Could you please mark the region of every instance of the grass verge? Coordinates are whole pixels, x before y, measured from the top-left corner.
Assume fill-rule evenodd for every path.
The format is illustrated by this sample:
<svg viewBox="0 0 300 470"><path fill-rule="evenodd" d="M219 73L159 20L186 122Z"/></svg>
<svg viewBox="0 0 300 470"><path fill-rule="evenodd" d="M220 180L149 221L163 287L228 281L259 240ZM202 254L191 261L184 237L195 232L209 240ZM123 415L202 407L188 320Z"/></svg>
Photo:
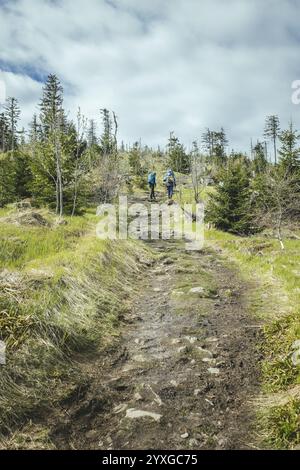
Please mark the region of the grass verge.
<svg viewBox="0 0 300 470"><path fill-rule="evenodd" d="M264 358L262 368L262 396L257 400L260 430L259 434L263 436L262 446L280 449L298 448L300 442L300 366L292 362L295 342L300 339L300 241L296 239L286 239L285 244L285 249L281 250L277 240L262 236L240 237L210 229L205 236L209 243L222 248L227 257L234 259L239 264L241 273L247 277L259 281L255 296L252 300L253 313L259 316L265 320L264 333L264 343L262 347Z"/></svg>
<svg viewBox="0 0 300 470"><path fill-rule="evenodd" d="M69 218L64 225L56 224L53 216L44 210L43 217L48 221L48 226L35 226L19 225L4 220L1 225L0 276L0 339L6 343L6 365L1 365L0 386L0 413L1 417L0 432L3 438L30 417L53 406L65 396L69 388L82 380L76 362L76 355L105 348L118 333L121 320L129 309L136 287L135 279L140 273L145 262L151 261L151 255L144 245L131 241L104 241L96 238L94 226L97 219L91 212L81 217Z"/></svg>

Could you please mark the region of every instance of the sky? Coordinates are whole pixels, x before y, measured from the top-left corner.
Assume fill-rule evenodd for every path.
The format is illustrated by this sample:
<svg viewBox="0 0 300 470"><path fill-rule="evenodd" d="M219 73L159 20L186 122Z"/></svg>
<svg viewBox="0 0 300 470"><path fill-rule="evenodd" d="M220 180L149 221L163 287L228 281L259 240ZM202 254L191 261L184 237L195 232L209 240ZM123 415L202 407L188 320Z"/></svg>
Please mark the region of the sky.
<svg viewBox="0 0 300 470"><path fill-rule="evenodd" d="M22 125L27 126L37 108L45 79L49 73L56 73L63 84L65 96L64 105L71 119L75 116L79 105L85 117L96 119L100 131L100 107L115 110L119 120L119 139L129 143L141 139L144 144L165 146L170 131L174 131L185 145L190 146L193 140L200 139L205 128L218 129L223 126L229 138L229 149L249 152L250 140L262 139L265 115L279 114L282 129L287 126L290 119L300 128L300 106L292 103L292 82L300 79L300 0L78 0L0 0L0 80L5 82L7 95L18 98L22 111Z"/></svg>

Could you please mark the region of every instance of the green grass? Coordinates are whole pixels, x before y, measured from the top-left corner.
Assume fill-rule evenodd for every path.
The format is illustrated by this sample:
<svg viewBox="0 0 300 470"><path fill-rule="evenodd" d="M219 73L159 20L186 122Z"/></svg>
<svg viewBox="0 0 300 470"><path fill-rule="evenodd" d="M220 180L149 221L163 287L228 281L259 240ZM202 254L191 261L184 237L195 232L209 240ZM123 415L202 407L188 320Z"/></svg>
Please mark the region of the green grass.
<svg viewBox="0 0 300 470"><path fill-rule="evenodd" d="M195 203L194 192L193 187L192 189L191 183L185 185L181 185L180 182L180 177L177 190L175 194L175 200L182 205L186 203L189 204L193 204ZM205 202L208 200L209 196L214 190L214 188L210 186L206 187L204 187L199 193L199 200Z"/></svg>
<svg viewBox="0 0 300 470"><path fill-rule="evenodd" d="M93 213L87 213L83 216L79 217L65 217L66 225L54 225L50 227L17 225L5 222L1 222L0 244L0 269L9 268L15 268L22 269L32 261L41 259L45 261L45 258L59 253L66 250L71 250L75 248L80 238L91 230L97 219ZM51 223L54 219L50 213L45 213Z"/></svg>
<svg viewBox="0 0 300 470"><path fill-rule="evenodd" d="M277 240L262 236L240 237L214 230L207 230L206 235L206 242L221 247L228 258L234 259L239 265L242 275L257 282L256 297L252 299L252 307L253 313L266 320L264 331L264 341L261 346L264 356L262 368L263 391L262 408L259 413L262 426L262 432L265 437L265 444L277 448L291 448L300 443L299 400L294 398L292 392L300 381L300 366L294 365L291 360L292 343L300 337L300 241L296 239L285 239L285 249L281 250ZM289 397L282 403L278 404L278 395Z"/></svg>
<svg viewBox="0 0 300 470"><path fill-rule="evenodd" d="M0 207L0 217L4 217L5 216L10 212L10 208L8 206L6 207Z"/></svg>
<svg viewBox="0 0 300 470"><path fill-rule="evenodd" d="M278 406L274 405L272 407L268 412L263 413L261 419L263 426L263 432L266 428L268 432L267 437L267 441L274 449L290 449L299 446L300 438L299 418L300 414L300 400L290 399L286 404Z"/></svg>
<svg viewBox="0 0 300 470"><path fill-rule="evenodd" d="M130 307L132 297L137 287L135 280L142 268L138 260L140 256L151 258L150 251L137 242L100 240L96 238L95 229L96 216L92 212L80 217L66 218L68 225L53 225L49 228L41 227L22 226L6 223L1 226L0 285L0 337L7 344L7 365L1 366L0 387L0 412L1 418L0 431L10 431L38 409L55 405L72 385L83 380L74 359L78 355L105 347L119 333L120 321ZM50 223L54 221L52 214L44 212Z"/></svg>

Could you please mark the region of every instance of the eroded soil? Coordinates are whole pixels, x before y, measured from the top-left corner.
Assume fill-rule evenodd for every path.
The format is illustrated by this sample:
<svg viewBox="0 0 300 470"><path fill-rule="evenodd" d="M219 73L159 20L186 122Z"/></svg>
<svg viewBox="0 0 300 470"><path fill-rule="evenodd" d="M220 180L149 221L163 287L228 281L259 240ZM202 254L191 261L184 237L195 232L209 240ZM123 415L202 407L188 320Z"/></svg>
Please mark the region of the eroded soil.
<svg viewBox="0 0 300 470"><path fill-rule="evenodd" d="M240 281L235 269L225 265L216 253L207 248L200 252L186 252L182 242L160 241L150 243L152 248L163 255L158 262L149 267L140 287L140 293L126 322L123 335L106 355L83 364L89 377L88 385L78 390L69 402L65 403L48 424L52 443L60 449L226 449L251 448L254 437L252 431L254 418L250 400L259 388L259 354L256 347L260 330L255 319L248 313L248 296L252 287Z"/></svg>

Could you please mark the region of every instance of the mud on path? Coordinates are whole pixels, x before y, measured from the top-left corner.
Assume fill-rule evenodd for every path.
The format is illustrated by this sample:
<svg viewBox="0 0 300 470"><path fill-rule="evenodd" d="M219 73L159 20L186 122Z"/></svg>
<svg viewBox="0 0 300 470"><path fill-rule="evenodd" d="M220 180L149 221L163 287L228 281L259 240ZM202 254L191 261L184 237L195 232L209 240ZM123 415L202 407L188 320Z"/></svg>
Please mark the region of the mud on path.
<svg viewBox="0 0 300 470"><path fill-rule="evenodd" d="M152 248L163 255L158 262L150 267L141 283L140 293L127 320L122 337L106 356L89 362L90 384L75 395L70 403L65 403L59 413L60 419L49 423L51 440L57 448L96 449L225 449L251 448L253 440L252 429L254 418L250 401L259 386L259 355L256 349L259 332L257 321L248 312L247 298L250 287L241 282L233 268L227 267L215 252L207 248L200 252L186 252L182 242L160 241L151 242Z"/></svg>

